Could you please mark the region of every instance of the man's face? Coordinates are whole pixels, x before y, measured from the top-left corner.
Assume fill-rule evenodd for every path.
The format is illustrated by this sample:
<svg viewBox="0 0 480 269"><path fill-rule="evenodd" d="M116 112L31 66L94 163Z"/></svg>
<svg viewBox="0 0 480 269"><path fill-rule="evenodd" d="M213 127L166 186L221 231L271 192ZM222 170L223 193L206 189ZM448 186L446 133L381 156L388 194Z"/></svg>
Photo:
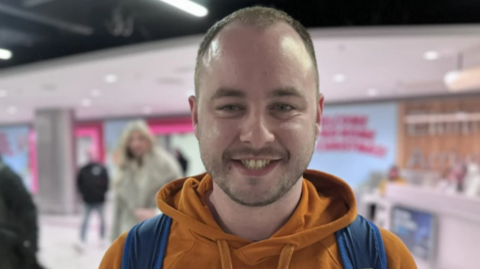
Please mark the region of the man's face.
<svg viewBox="0 0 480 269"><path fill-rule="evenodd" d="M129 138L128 145L129 150L134 157L136 158L140 158L144 156L150 149L151 145L149 139L143 135L140 131L134 131L130 134Z"/></svg>
<svg viewBox="0 0 480 269"><path fill-rule="evenodd" d="M96 162L98 159L97 152L95 148L91 147L87 150L87 157L90 162Z"/></svg>
<svg viewBox="0 0 480 269"><path fill-rule="evenodd" d="M319 120L323 106L323 98L318 99L314 65L300 37L291 27L284 23L279 23L263 30L232 23L222 30L212 43L209 50L203 58L199 82L199 98L191 97L190 102L196 135L199 141L202 159L214 181L233 201L248 206L264 206L270 204L283 197L302 176L310 161L320 124Z"/></svg>

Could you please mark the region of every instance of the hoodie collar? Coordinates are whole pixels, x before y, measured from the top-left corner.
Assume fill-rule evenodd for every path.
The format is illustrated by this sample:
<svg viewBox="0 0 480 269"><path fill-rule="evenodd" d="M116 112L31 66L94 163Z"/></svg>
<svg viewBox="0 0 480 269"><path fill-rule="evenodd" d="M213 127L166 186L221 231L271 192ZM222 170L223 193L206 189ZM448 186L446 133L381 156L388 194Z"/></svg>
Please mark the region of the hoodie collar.
<svg viewBox="0 0 480 269"><path fill-rule="evenodd" d="M157 202L160 210L182 225L186 227L198 236L218 244L220 250L223 243L219 244L218 241L227 242L233 253L247 265L255 265L272 256L277 256L283 253L289 253L309 246L323 239L353 222L357 215L355 198L353 192L345 182L331 175L322 172L307 170L304 175L302 191L302 196L296 209L289 220L271 238L257 242L252 242L224 232L215 221L204 199L206 193L213 188L212 178L207 174L175 181L162 188L157 197Z"/></svg>

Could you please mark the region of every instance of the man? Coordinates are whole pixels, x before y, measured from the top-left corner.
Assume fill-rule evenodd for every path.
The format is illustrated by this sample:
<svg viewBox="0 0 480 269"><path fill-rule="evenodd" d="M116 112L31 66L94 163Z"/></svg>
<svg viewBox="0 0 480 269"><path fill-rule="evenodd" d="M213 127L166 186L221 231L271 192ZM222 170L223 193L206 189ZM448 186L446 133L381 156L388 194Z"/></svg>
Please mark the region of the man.
<svg viewBox="0 0 480 269"><path fill-rule="evenodd" d="M399 166L393 165L388 172L387 177L386 179L381 181L379 185L379 190L381 195L385 195L387 184L395 183L396 184L400 184L402 185L407 184L407 181L402 178L400 174L400 171L398 167Z"/></svg>
<svg viewBox="0 0 480 269"><path fill-rule="evenodd" d="M354 194L348 185L336 177L320 172L306 170L314 150L314 144L320 129L323 98L319 93L319 78L312 41L304 28L285 13L269 8L254 7L237 11L216 24L207 32L199 48L195 77L196 97L189 98L193 121L207 175L175 181L161 189L157 198L160 210L173 220L163 261L163 268L282 268L343 268L335 233L353 222L357 216ZM409 252L396 236L382 229L381 233L386 249L389 269L417 268ZM105 256L100 269L121 268L122 253L127 235L123 234L112 246Z"/></svg>
<svg viewBox="0 0 480 269"><path fill-rule="evenodd" d="M82 245L85 244L86 240L87 231L90 215L92 211L97 211L100 219L100 238L103 240L105 236L105 229L104 206L106 192L108 191L109 177L107 169L103 165L99 163L95 149L89 148L87 152L88 163L80 169L77 178L77 187L83 199L85 211L81 229L80 237Z"/></svg>
<svg viewBox="0 0 480 269"><path fill-rule="evenodd" d="M5 269L16 269L20 268L29 269L36 269L41 267L37 262L36 255L38 248L38 236L37 211L30 194L26 189L20 177L0 159L0 268Z"/></svg>

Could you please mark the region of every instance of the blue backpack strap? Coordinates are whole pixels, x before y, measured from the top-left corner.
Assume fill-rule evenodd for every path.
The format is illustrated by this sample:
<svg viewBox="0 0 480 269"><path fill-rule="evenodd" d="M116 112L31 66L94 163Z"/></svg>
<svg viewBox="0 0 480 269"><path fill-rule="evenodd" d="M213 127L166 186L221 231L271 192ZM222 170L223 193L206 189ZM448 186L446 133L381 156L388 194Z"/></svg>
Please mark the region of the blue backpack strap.
<svg viewBox="0 0 480 269"><path fill-rule="evenodd" d="M387 269L387 261L386 254L381 234L377 226L361 216L359 214L354 222L348 226L336 232L337 243L343 263L344 269Z"/></svg>
<svg viewBox="0 0 480 269"><path fill-rule="evenodd" d="M130 230L127 236L123 250L122 263L121 269L142 269L147 268L158 269L162 269L172 220L171 218L163 214L160 215L136 225L135 227Z"/></svg>

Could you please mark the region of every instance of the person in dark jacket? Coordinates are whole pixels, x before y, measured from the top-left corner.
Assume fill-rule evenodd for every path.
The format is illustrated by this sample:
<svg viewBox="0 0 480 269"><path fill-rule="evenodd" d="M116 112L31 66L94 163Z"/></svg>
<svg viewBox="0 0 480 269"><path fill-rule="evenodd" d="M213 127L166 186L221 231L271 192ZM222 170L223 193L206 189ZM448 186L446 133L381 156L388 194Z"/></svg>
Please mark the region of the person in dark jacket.
<svg viewBox="0 0 480 269"><path fill-rule="evenodd" d="M42 268L37 261L36 254L38 250L38 235L37 210L31 195L27 190L24 185L21 178L9 167L4 163L0 156L0 269L35 269Z"/></svg>
<svg viewBox="0 0 480 269"><path fill-rule="evenodd" d="M86 242L87 229L90 216L92 211L97 211L100 218L100 238L104 240L105 232L104 203L107 190L108 192L109 176L107 170L103 165L98 162L95 150L89 148L88 155L89 163L80 169L77 179L78 190L82 196L85 206L85 211L81 229L81 239L82 243Z"/></svg>
<svg viewBox="0 0 480 269"><path fill-rule="evenodd" d="M182 169L183 176L186 176L188 168L188 161L184 156L179 149L176 149L175 152L176 157Z"/></svg>

